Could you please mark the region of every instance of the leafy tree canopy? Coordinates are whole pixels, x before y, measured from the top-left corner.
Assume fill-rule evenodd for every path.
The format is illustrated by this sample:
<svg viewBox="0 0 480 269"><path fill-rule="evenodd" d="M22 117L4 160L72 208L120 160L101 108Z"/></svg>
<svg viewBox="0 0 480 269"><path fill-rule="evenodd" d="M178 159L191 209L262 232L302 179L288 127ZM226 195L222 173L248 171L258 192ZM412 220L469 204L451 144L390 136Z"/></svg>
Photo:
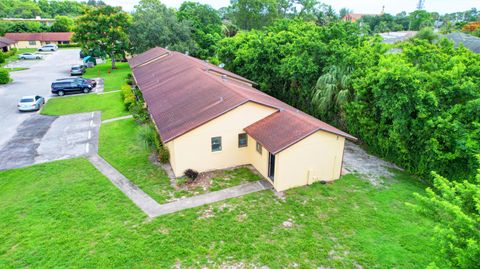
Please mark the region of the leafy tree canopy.
<svg viewBox="0 0 480 269"><path fill-rule="evenodd" d="M215 55L214 46L222 37L222 22L219 13L209 5L186 1L182 3L177 13L176 12L177 17L180 22L186 21L189 22L192 27L192 36L196 44L196 50L192 51L192 55L204 59L211 57Z"/></svg>
<svg viewBox="0 0 480 269"><path fill-rule="evenodd" d="M72 18L65 16L57 16L56 15L54 24L50 27L50 31L55 32L68 32L73 30L74 26L74 21Z"/></svg>
<svg viewBox="0 0 480 269"><path fill-rule="evenodd" d="M433 219L436 223L434 240L437 244L439 250L436 262L442 264L446 262L452 268L476 268L480 263L480 171L477 171L476 178L473 182L465 181L450 181L434 173L434 188L428 188L425 195L415 194L418 201L416 205L408 204L421 213ZM438 268L435 262L429 268Z"/></svg>
<svg viewBox="0 0 480 269"><path fill-rule="evenodd" d="M140 53L156 46L165 47L173 50L177 50L183 52L194 50L195 44L191 38L191 31L190 21L185 21L179 22L175 14L174 10L168 8L158 0L141 0L135 8L133 15L133 23L130 29L129 34L132 44L132 51L136 53Z"/></svg>
<svg viewBox="0 0 480 269"><path fill-rule="evenodd" d="M75 33L73 39L81 45L82 49L93 52L102 56L110 56L112 63L112 69L116 69L115 62L116 56L120 56L124 57L125 53L129 48L129 41L127 33L128 29L130 26L130 16L118 7L104 6L101 6L87 10L85 14L79 17L76 22Z"/></svg>

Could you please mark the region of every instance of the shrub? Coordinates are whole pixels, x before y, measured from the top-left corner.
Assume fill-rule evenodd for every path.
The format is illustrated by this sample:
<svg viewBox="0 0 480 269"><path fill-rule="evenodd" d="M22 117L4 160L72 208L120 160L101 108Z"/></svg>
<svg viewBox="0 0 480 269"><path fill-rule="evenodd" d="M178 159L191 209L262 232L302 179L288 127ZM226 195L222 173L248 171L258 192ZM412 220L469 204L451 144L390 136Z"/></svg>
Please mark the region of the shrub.
<svg viewBox="0 0 480 269"><path fill-rule="evenodd" d="M16 54L17 52L17 48L13 48L11 49L7 52L5 54L6 57L10 57Z"/></svg>
<svg viewBox="0 0 480 269"><path fill-rule="evenodd" d="M126 77L126 82L127 84L132 86L135 85L134 78L133 80L133 75L130 73L128 73Z"/></svg>
<svg viewBox="0 0 480 269"><path fill-rule="evenodd" d="M168 148L164 147L166 146L162 146L159 148L158 157L159 161L162 163L167 163L169 162L169 158L170 156Z"/></svg>
<svg viewBox="0 0 480 269"><path fill-rule="evenodd" d="M145 124L140 127L138 134L139 139L142 141L146 149L151 150L159 150L161 146L160 138L159 137L157 132L155 128L152 124Z"/></svg>
<svg viewBox="0 0 480 269"><path fill-rule="evenodd" d="M78 44L58 44L57 46L60 48L73 48L80 47L80 45Z"/></svg>
<svg viewBox="0 0 480 269"><path fill-rule="evenodd" d="M198 177L199 173L196 171L192 169L188 169L184 171L184 175L190 180L190 182L196 181L194 180Z"/></svg>
<svg viewBox="0 0 480 269"><path fill-rule="evenodd" d="M6 58L7 58L6 54L2 52L0 52L0 63L4 63Z"/></svg>
<svg viewBox="0 0 480 269"><path fill-rule="evenodd" d="M125 84L121 86L122 98L123 96L125 107L128 109L130 109L131 105L136 102L136 98L132 90L131 86Z"/></svg>
<svg viewBox="0 0 480 269"><path fill-rule="evenodd" d="M0 84L6 84L10 82L10 76L8 70L1 68L0 69Z"/></svg>
<svg viewBox="0 0 480 269"><path fill-rule="evenodd" d="M146 123L149 121L150 117L148 112L144 107L144 103L139 101L134 103L129 107L129 111L132 113L133 117L137 122Z"/></svg>

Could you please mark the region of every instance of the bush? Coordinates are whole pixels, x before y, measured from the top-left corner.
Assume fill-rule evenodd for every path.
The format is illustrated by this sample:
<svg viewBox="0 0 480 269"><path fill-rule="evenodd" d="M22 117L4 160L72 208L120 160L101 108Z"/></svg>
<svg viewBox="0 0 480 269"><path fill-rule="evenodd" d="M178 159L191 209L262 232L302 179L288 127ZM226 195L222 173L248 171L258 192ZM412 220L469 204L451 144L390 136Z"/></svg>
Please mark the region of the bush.
<svg viewBox="0 0 480 269"><path fill-rule="evenodd" d="M7 58L6 54L2 52L0 52L0 63L5 63L5 59Z"/></svg>
<svg viewBox="0 0 480 269"><path fill-rule="evenodd" d="M10 76L8 70L1 68L0 69L0 84L6 84L10 82Z"/></svg>
<svg viewBox="0 0 480 269"><path fill-rule="evenodd" d="M194 180L198 177L199 173L196 171L192 169L188 169L184 171L184 175L190 180L190 182L196 181Z"/></svg>
<svg viewBox="0 0 480 269"><path fill-rule="evenodd" d="M169 158L170 156L168 148L164 147L166 146L160 146L158 154L159 154L158 158L161 163L167 163L169 162Z"/></svg>
<svg viewBox="0 0 480 269"><path fill-rule="evenodd" d="M134 103L129 107L129 110L132 114L133 117L137 122L146 123L149 121L150 117L148 112L144 107L144 106L143 102L139 101Z"/></svg>
<svg viewBox="0 0 480 269"><path fill-rule="evenodd" d="M128 73L126 79L127 84L132 86L135 85L135 80L134 82L133 75L130 73Z"/></svg>
<svg viewBox="0 0 480 269"><path fill-rule="evenodd" d="M142 141L146 149L151 150L159 150L161 146L160 138L159 137L157 132L155 128L152 124L145 124L140 127L138 134L139 139Z"/></svg>
<svg viewBox="0 0 480 269"><path fill-rule="evenodd" d="M80 45L78 44L58 44L57 46L60 48L73 48L80 47Z"/></svg>
<svg viewBox="0 0 480 269"><path fill-rule="evenodd" d="M134 94L130 85L129 85L126 84L121 86L122 98L123 96L125 107L128 109L130 109L131 105L135 103L136 99L136 98Z"/></svg>

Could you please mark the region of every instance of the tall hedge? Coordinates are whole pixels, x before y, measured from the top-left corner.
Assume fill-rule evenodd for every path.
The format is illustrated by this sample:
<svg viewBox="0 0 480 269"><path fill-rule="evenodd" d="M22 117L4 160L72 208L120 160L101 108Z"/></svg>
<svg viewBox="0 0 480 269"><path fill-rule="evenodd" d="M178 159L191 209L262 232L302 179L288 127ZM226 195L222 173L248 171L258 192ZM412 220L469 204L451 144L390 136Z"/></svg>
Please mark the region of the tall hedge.
<svg viewBox="0 0 480 269"><path fill-rule="evenodd" d="M355 100L346 105L346 120L349 131L363 140L372 151L397 163L414 173L428 177L431 171L435 171L442 175L453 179L466 178L473 179L478 167L475 156L480 150L480 56L464 48L455 49L452 43L444 39L435 45L422 40L415 40L402 45L402 52L382 54L378 61L362 72L363 76L358 76L353 83L355 94Z"/></svg>

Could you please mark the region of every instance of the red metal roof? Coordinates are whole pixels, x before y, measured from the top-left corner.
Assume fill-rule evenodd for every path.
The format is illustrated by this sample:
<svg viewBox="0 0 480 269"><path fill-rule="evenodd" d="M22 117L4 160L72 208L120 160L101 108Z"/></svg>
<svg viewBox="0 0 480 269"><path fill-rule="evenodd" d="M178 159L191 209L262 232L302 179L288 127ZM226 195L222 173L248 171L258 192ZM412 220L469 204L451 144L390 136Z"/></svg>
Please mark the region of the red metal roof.
<svg viewBox="0 0 480 269"><path fill-rule="evenodd" d="M5 47L12 44L16 43L16 41L9 39L5 37L0 37L0 47Z"/></svg>
<svg viewBox="0 0 480 269"><path fill-rule="evenodd" d="M205 62L183 54L158 48L154 48L129 60L137 83L147 104L150 113L158 128L161 139L165 143L249 101L265 105L279 110L280 111L246 128L247 132L265 146L270 152L275 153L285 145L291 144L309 135L315 130L323 130L343 136L351 139L355 138L272 97L252 87L249 80ZM290 126L281 132L267 129L271 127L282 129L284 124L295 124L294 129ZM166 56L165 51L169 52Z"/></svg>
<svg viewBox="0 0 480 269"><path fill-rule="evenodd" d="M73 35L73 32L44 32L40 33L6 33L5 36L7 38L16 41L70 41Z"/></svg>

